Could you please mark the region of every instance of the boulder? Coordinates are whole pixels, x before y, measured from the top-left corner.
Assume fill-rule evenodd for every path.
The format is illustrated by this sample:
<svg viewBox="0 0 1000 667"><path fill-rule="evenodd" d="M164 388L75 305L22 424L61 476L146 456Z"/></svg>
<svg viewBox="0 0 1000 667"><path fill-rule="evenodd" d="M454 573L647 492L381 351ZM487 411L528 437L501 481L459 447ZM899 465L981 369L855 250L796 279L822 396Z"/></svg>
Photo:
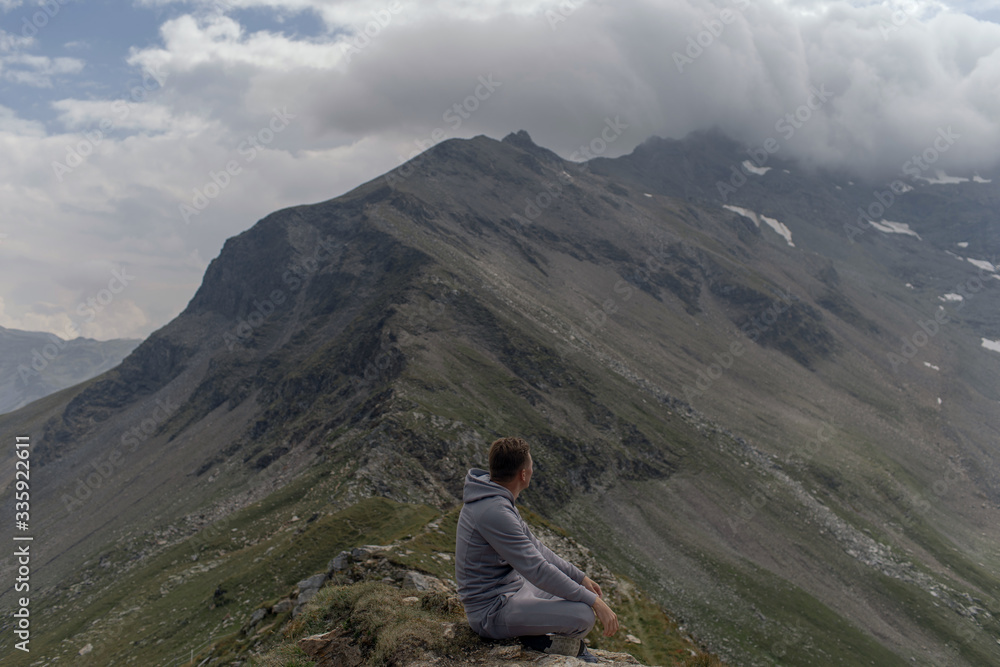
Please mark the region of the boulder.
<svg viewBox="0 0 1000 667"><path fill-rule="evenodd" d="M251 628L258 624L267 614L267 610L263 608L257 608L252 614L249 621L249 627Z"/></svg>
<svg viewBox="0 0 1000 667"><path fill-rule="evenodd" d="M307 578L297 583L297 585L300 591L304 591L308 589L315 589L317 590L322 587L324 583L329 579L326 573L320 573Z"/></svg>
<svg viewBox="0 0 1000 667"><path fill-rule="evenodd" d="M373 556L378 548L374 546L361 546L359 547L355 547L351 552L351 558L356 562L361 562Z"/></svg>
<svg viewBox="0 0 1000 667"><path fill-rule="evenodd" d="M450 588L441 579L412 570L405 574L402 585L402 589L413 589L423 592L433 592L450 593Z"/></svg>
<svg viewBox="0 0 1000 667"><path fill-rule="evenodd" d="M275 604L272 608L272 613L276 614L280 614L293 610L294 604L292 600L288 598L284 598Z"/></svg>
<svg viewBox="0 0 1000 667"><path fill-rule="evenodd" d="M347 551L342 551L328 563L327 569L327 573L331 574L335 572L340 572L347 569L351 561L351 554Z"/></svg>

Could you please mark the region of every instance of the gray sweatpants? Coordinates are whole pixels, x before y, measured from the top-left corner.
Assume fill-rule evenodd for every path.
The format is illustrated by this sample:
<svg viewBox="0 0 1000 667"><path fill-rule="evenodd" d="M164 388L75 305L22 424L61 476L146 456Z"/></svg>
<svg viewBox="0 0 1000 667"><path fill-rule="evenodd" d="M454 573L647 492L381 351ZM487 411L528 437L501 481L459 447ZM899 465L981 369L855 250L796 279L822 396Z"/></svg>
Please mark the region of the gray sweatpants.
<svg viewBox="0 0 1000 667"><path fill-rule="evenodd" d="M584 602L564 600L544 591L525 581L522 587L503 602L499 610L486 620L487 625L480 634L496 639L503 639L526 635L540 635L550 633L583 639L595 623L596 618L592 608Z"/></svg>

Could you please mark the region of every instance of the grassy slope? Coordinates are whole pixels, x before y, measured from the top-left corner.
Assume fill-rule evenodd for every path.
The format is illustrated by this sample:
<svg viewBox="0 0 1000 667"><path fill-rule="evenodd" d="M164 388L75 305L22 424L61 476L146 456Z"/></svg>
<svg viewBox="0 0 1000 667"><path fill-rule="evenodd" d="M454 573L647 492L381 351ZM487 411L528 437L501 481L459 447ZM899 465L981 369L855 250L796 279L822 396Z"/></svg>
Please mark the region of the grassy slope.
<svg viewBox="0 0 1000 667"><path fill-rule="evenodd" d="M92 564L79 584L54 607L37 609L38 625L33 640L35 655L71 655L90 642L94 650L76 663L98 665L125 664L126 660L141 660L143 664L163 664L208 641L233 632L260 603L284 595L301 579L325 568L330 558L342 549L363 543L395 540L411 532L435 515L434 509L418 506L399 507L387 499L373 498L334 514L321 514L309 520L328 506L322 493L329 487L328 470L317 469L272 495L170 547L121 576ZM56 612L63 621L56 625L45 623ZM117 562L115 550L105 553L108 562ZM219 586L227 592L217 600L214 594ZM28 664L31 659L18 662L16 655L11 664ZM75 612L67 615L61 608L68 606ZM91 588L99 592L89 595L85 592Z"/></svg>
<svg viewBox="0 0 1000 667"><path fill-rule="evenodd" d="M152 665L182 664L192 654L238 655L249 647L238 631L255 608L272 603L293 590L297 581L325 569L329 560L341 550L362 544L382 544L405 538L412 554L394 558L399 567L418 569L443 577L453 577L453 560L439 554L453 554L457 509L444 514L426 505L401 504L381 497L369 498L331 514L330 495L342 471L320 465L296 481L265 498L179 542L121 574L120 554L113 548L102 555L102 560L115 566L104 568L98 563L88 563L80 582L47 607L35 607L36 621L32 656L11 655L9 665L28 664L39 655L69 659L79 665L147 664ZM620 638L610 641L594 636L595 645L616 650L631 649L639 658L671 665L670 656L687 655L692 647L658 606L636 591L618 607L624 624L647 641L641 646L628 645ZM442 532L424 532L422 527L439 517ZM87 655L74 655L88 643L94 647ZM62 623L46 623L57 615ZM288 617L278 618L276 628Z"/></svg>
<svg viewBox="0 0 1000 667"><path fill-rule="evenodd" d="M439 655L458 660L482 644L464 624L464 614L447 605L437 594L420 594L422 605L413 609L400 601L404 596L414 594L375 582L343 586L329 585L309 606L302 616L261 643L256 652L265 656L253 664L311 664L294 646L299 638L341 627L351 632L367 650L370 665L384 664L405 650L405 643L419 643L433 648ZM625 579L619 579L625 583L607 593L623 628L614 638L604 638L597 626L588 637L594 648L630 653L647 664L674 665L720 665L689 640L659 606ZM442 578L453 578L455 534L459 508L442 514L434 523L438 528L421 532L400 544L409 554L394 553L388 560L401 567L421 570ZM455 642L441 640L439 623L454 622L459 628ZM530 510L521 511L530 524L557 531L561 530ZM625 640L626 633L641 637L643 644L634 644Z"/></svg>
<svg viewBox="0 0 1000 667"><path fill-rule="evenodd" d="M597 393L582 397L571 385L549 389L540 408L527 399L523 381L481 344L451 344L444 353L408 370L404 377L410 384L406 395L426 411L457 423L493 426L530 437L553 432L581 442L599 439L602 455L593 464L603 467L615 454L618 435L587 410L587 403L595 403L649 435L657 446L668 447L684 476L712 495L719 509L715 517L694 516L694 523L673 533L694 573L706 578L705 594L683 601L658 584L665 573L647 561L636 566L638 535L651 530L669 530L668 523L649 522L633 530L593 530L593 520L601 511L560 511L559 518L618 568L635 575L642 586L674 611L682 609L711 633L713 643L751 661L781 660L790 664L901 664L907 660L876 639L877 633L843 609L824 604L809 578L787 579L790 573L772 565L766 568L719 545L704 521L734 516L758 488L768 497L767 505L742 530L753 535L754 548L765 553L786 539L791 548L778 557L829 563L833 581L849 582L866 590L864 606L879 608L884 623L904 622L904 633L917 633L949 646L972 665L993 659L990 637L957 614L934 603L932 597L917 586L886 577L845 555L843 546L799 516L800 502L783 487L754 474L734 442L710 429L700 429L651 400L645 401L633 385L601 368L589 355L556 356L539 347L540 340L515 339L517 349L527 351L522 365L543 378L573 376ZM844 475L843 458L865 449L864 441L848 434L788 472L812 491L843 521L887 545L896 542L877 527L888 504L874 484L898 483L900 467L883 456L878 469ZM945 575L950 586L977 594L969 582L992 596L990 577L967 556L955 551L925 516L910 516L905 528L966 583ZM551 513L559 505L561 468L548 467L543 483L556 487L549 496L528 492L525 502L536 502ZM665 501L653 483L643 501L653 506ZM871 523L858 508L875 508ZM544 449L535 458L545 464L550 460ZM585 381L603 373L602 382ZM727 589L720 597L706 591ZM668 558L660 567L677 566ZM918 570L928 570L918 559Z"/></svg>

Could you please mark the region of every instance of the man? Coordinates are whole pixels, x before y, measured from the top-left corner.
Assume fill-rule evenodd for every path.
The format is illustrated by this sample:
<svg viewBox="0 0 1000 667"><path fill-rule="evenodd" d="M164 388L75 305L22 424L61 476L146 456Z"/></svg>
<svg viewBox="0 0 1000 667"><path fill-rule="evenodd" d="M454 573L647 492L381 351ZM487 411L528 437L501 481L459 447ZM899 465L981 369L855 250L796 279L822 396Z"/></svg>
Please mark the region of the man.
<svg viewBox="0 0 1000 667"><path fill-rule="evenodd" d="M528 443L521 438L507 437L493 441L489 451L489 472L474 468L467 473L464 490L464 505L457 525L456 572L458 591L473 631L483 637L497 639L519 637L525 645L546 652L577 656L589 662L598 662L581 641L599 618L607 637L618 631L617 616L603 600L600 587L576 567L556 555L535 538L514 505L519 493L528 487L533 473L533 466Z"/></svg>

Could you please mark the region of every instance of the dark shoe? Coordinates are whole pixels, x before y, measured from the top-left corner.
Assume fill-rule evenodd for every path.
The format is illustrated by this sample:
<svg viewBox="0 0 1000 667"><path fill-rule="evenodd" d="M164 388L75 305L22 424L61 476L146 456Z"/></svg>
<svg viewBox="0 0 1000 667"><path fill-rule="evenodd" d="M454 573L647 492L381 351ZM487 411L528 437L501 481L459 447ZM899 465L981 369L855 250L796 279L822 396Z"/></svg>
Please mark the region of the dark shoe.
<svg viewBox="0 0 1000 667"><path fill-rule="evenodd" d="M531 636L520 636L518 638L524 647L541 652L545 652L549 647L551 643L551 638L547 635L535 635Z"/></svg>
<svg viewBox="0 0 1000 667"><path fill-rule="evenodd" d="M595 655L591 654L585 645L583 645L580 652L576 657L585 662L590 663L599 663L599 659Z"/></svg>
<svg viewBox="0 0 1000 667"><path fill-rule="evenodd" d="M555 635L537 635L535 636L522 636L518 638L526 648L532 649L544 653L577 657L585 647L579 639Z"/></svg>

